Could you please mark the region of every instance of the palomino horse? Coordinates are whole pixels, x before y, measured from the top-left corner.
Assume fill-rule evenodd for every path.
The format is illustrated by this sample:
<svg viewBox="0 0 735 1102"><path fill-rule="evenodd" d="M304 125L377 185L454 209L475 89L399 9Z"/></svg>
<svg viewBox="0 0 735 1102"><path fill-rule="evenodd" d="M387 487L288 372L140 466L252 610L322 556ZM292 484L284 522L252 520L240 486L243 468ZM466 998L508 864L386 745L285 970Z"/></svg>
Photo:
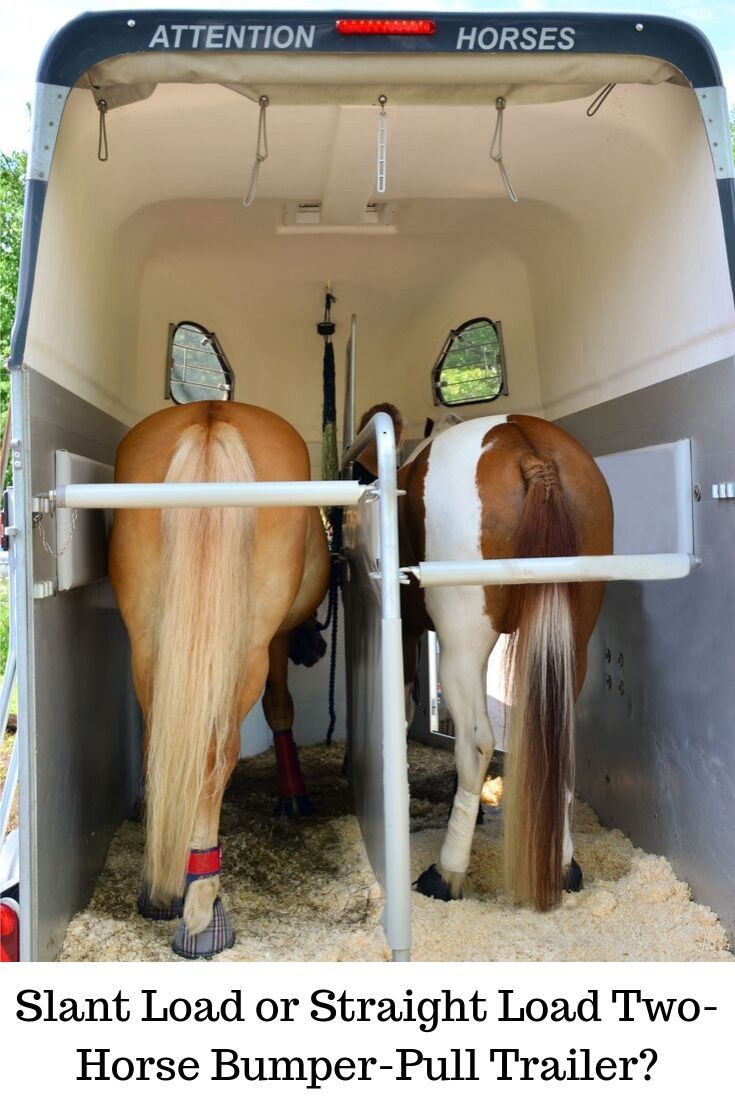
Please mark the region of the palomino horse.
<svg viewBox="0 0 735 1102"><path fill-rule="evenodd" d="M415 582L401 588L407 702L415 678L418 642L424 630L435 629L440 640L442 688L455 725L458 786L439 862L422 873L417 886L424 894L446 899L461 897L485 775L495 742L487 710L486 683L488 659L501 633L510 633L508 672L511 694L510 757L504 806L506 880L514 898L544 911L560 901L562 889L579 890L583 878L573 856L569 816L574 787L573 707L585 679L588 643L602 604L604 583L420 588ZM608 488L592 457L563 429L532 416L506 415L471 419L433 434L413 454L398 472L400 544L402 566L425 561L610 554L612 545L612 509ZM385 404L369 411L385 410L392 415L400 442L404 423L396 408ZM360 461L370 469L371 457L367 452Z"/></svg>
<svg viewBox="0 0 735 1102"><path fill-rule="evenodd" d="M303 507L122 510L116 513L110 545L110 575L131 642L134 685L145 719L146 795L145 888L138 902L141 913L154 919L183 915L173 946L182 956L208 956L230 946L235 938L220 899L218 832L223 791L238 758L240 722L266 689L262 705L276 744L281 796L305 796L292 736L293 708L286 682L290 632L313 614L326 592L330 559L318 509ZM119 446L115 479L125 482L296 481L310 478L309 457L303 440L287 422L269 411L241 403L210 401L183 405L157 412L134 427Z"/></svg>

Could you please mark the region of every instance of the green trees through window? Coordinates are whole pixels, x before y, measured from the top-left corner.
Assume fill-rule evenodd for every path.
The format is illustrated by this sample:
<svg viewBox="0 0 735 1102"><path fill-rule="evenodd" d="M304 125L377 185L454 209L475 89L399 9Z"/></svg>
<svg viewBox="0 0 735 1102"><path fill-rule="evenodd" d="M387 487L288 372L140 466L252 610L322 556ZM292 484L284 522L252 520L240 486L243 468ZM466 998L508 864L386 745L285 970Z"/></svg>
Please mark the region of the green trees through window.
<svg viewBox="0 0 735 1102"><path fill-rule="evenodd" d="M446 405L454 405L491 401L506 392L502 343L500 325L487 318L476 318L468 321L449 333L432 373L432 385L436 402Z"/></svg>

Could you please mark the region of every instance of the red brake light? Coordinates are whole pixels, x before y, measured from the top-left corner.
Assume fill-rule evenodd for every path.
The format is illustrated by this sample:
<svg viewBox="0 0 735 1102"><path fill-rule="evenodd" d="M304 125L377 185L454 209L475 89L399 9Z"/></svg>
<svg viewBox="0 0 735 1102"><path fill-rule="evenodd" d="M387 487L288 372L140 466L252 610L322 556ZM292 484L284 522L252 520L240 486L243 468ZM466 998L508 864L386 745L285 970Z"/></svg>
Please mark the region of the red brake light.
<svg viewBox="0 0 735 1102"><path fill-rule="evenodd" d="M19 962L19 920L18 913L11 904L4 902L0 904L0 962Z"/></svg>
<svg viewBox="0 0 735 1102"><path fill-rule="evenodd" d="M336 25L337 32L344 35L403 35L428 36L436 33L436 21L425 19L338 19Z"/></svg>

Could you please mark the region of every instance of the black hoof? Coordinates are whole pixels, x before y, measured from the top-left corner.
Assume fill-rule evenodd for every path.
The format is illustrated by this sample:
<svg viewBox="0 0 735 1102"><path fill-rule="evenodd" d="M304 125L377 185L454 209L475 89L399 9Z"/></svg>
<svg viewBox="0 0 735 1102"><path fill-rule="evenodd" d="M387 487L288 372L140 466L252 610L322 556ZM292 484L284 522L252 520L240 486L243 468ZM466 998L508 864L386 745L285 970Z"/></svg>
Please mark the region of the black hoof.
<svg viewBox="0 0 735 1102"><path fill-rule="evenodd" d="M582 890L583 886L583 875L581 869L573 857L570 866L565 870L563 884L565 892L578 892Z"/></svg>
<svg viewBox="0 0 735 1102"><path fill-rule="evenodd" d="M316 809L307 795L293 795L286 797L279 797L274 809L274 816L278 818L297 818L309 816L315 814Z"/></svg>
<svg viewBox="0 0 735 1102"><path fill-rule="evenodd" d="M425 896L445 901L451 901L452 897L450 888L443 879L436 865L434 863L421 874L415 883L416 890Z"/></svg>
<svg viewBox="0 0 735 1102"><path fill-rule="evenodd" d="M167 907L156 906L151 900L146 886L140 893L137 900L137 909L139 914L146 919L154 921L169 921L176 918L181 918L183 914L183 898L178 898L171 901Z"/></svg>

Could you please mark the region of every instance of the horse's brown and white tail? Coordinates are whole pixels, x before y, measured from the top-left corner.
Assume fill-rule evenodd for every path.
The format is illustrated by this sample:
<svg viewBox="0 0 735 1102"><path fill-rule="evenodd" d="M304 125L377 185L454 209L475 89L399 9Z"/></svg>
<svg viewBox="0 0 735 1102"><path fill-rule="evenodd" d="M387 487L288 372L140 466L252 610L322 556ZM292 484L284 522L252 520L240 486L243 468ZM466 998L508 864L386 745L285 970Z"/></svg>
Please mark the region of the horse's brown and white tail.
<svg viewBox="0 0 735 1102"><path fill-rule="evenodd" d="M574 587L564 583L520 586L513 593L515 631L510 642L506 668L512 700L507 784L504 802L505 864L507 885L516 900L545 911L560 901L563 884L562 865L566 808L574 787L574 742L575 656L573 614ZM517 557L566 556L578 554L578 537L555 463L530 453L520 461L527 489L517 542Z"/></svg>
<svg viewBox="0 0 735 1102"><path fill-rule="evenodd" d="M163 904L182 894L198 801L206 789L215 792L226 782L228 750L237 736L236 696L243 671L246 637L249 568L255 521L255 509L235 507L161 510L161 584L153 645L152 684L147 730L146 879L152 900ZM254 481L255 473L244 441L233 425L215 420L206 425L193 425L182 434L167 471L166 482Z"/></svg>

